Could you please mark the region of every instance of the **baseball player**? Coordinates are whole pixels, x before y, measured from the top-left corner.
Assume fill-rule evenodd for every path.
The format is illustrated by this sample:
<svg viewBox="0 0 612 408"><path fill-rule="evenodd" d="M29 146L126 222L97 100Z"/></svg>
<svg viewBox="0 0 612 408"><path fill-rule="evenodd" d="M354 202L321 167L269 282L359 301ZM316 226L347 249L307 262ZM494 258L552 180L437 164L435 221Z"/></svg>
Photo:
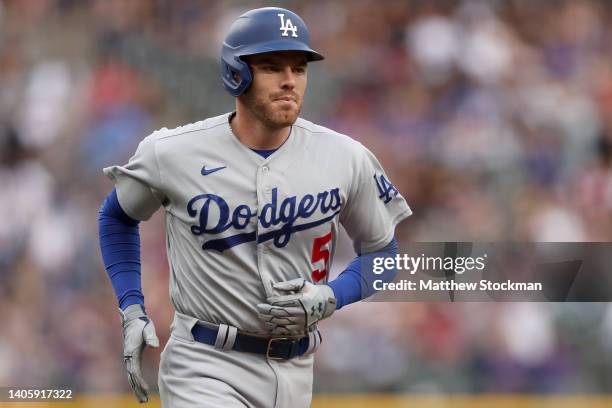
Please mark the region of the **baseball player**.
<svg viewBox="0 0 612 408"><path fill-rule="evenodd" d="M308 28L298 15L282 8L261 8L244 13L233 23L221 48L222 84L236 99L236 111L170 130L164 128L145 138L127 165L104 168L104 172L116 185L102 205L99 216L100 244L104 262L119 303L124 339L124 359L132 389L140 402L148 401L148 387L141 375L140 360L144 346L159 347L152 320L146 314L140 280L139 222L147 219L162 206L165 211L167 253L170 271L170 294L175 313L170 338L162 353L159 371L159 389L163 407L309 407L312 397L313 353L322 341L316 322L333 314L335 310L373 294L372 279L392 280L395 270L372 277L372 258L397 254L394 227L412 213L405 201L387 177L378 161L364 146L350 138L298 117L307 85L307 63L324 59L322 55L310 48ZM358 256L334 281L327 280L341 223L353 241Z"/></svg>

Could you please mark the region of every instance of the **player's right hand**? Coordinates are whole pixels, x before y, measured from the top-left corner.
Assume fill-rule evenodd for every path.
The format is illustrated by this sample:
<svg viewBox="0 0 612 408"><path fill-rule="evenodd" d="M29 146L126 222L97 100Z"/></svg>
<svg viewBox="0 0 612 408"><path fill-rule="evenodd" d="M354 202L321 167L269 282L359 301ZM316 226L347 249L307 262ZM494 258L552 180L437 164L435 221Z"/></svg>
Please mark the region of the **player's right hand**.
<svg viewBox="0 0 612 408"><path fill-rule="evenodd" d="M153 322L149 318L144 311L142 306L138 304L128 306L125 310L120 310L121 319L123 328L124 352L124 360L129 381L136 397L142 403L148 402L148 386L142 377L141 366L141 359L142 353L146 345L156 348L160 345L156 334Z"/></svg>

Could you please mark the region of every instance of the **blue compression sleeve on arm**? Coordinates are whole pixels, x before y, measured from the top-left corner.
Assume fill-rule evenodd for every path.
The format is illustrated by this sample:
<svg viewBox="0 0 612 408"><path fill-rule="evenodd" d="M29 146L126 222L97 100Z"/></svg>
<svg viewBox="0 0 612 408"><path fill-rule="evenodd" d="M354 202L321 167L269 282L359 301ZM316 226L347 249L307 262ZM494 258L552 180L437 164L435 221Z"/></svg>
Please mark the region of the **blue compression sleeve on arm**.
<svg viewBox="0 0 612 408"><path fill-rule="evenodd" d="M395 258L398 252L398 243L394 237L387 246L379 251L363 254L355 258L339 276L328 284L332 289L337 300L336 309L339 309L344 306L353 303L370 296L376 292L373 287L373 281L379 279L385 282L391 282L397 274L397 268L385 269L382 274L373 274L374 258L386 258L390 257Z"/></svg>
<svg viewBox="0 0 612 408"><path fill-rule="evenodd" d="M133 219L127 215L121 207L117 197L116 188L107 196L99 211L99 239L101 252L105 267L110 279L118 301L119 307L123 309L132 304L140 304L144 306L144 298L141 288L140 255L140 241L138 225L139 221Z"/></svg>

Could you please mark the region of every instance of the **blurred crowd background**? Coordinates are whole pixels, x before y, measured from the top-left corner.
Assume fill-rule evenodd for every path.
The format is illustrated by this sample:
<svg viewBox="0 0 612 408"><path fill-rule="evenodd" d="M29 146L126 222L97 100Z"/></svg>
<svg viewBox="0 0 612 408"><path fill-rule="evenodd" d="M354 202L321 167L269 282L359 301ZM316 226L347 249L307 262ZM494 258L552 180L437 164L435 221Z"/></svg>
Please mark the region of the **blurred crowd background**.
<svg viewBox="0 0 612 408"><path fill-rule="evenodd" d="M232 110L233 101L220 84L218 61L219 46L230 21L249 8L276 4L297 11L309 24L313 46L328 58L309 67L309 84L303 116L360 140L376 154L415 213L397 229L399 241L612 241L612 3L605 0L407 1L385 0L305 1L87 0L0 0L0 342L0 385L70 385L80 392L121 392L129 390L121 359L121 333L116 301L98 253L97 214L100 203L113 186L100 171L105 165L125 163L141 139L159 127L173 127ZM315 392L493 393L498 392L557 393L612 393L612 310L607 304L485 303L367 303L349 306L322 324L324 343L316 359ZM162 345L168 337L171 315L162 213L141 226L143 249L143 283L148 312L154 317ZM343 240L334 261L336 273L353 257L349 242ZM155 385L158 351L146 351L145 376Z"/></svg>

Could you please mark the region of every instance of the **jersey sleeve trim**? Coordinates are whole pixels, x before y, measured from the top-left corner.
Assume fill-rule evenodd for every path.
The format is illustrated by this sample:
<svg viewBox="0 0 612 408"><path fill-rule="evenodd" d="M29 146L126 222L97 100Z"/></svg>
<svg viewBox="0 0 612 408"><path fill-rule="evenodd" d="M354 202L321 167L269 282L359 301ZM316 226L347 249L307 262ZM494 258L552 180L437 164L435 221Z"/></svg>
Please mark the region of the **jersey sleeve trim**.
<svg viewBox="0 0 612 408"><path fill-rule="evenodd" d="M372 252L379 251L388 245L395 235L395 229L398 224L413 214L413 213L409 207L394 217L392 221L392 227L389 231L384 237L379 240L372 242L354 242L355 252L359 254Z"/></svg>

